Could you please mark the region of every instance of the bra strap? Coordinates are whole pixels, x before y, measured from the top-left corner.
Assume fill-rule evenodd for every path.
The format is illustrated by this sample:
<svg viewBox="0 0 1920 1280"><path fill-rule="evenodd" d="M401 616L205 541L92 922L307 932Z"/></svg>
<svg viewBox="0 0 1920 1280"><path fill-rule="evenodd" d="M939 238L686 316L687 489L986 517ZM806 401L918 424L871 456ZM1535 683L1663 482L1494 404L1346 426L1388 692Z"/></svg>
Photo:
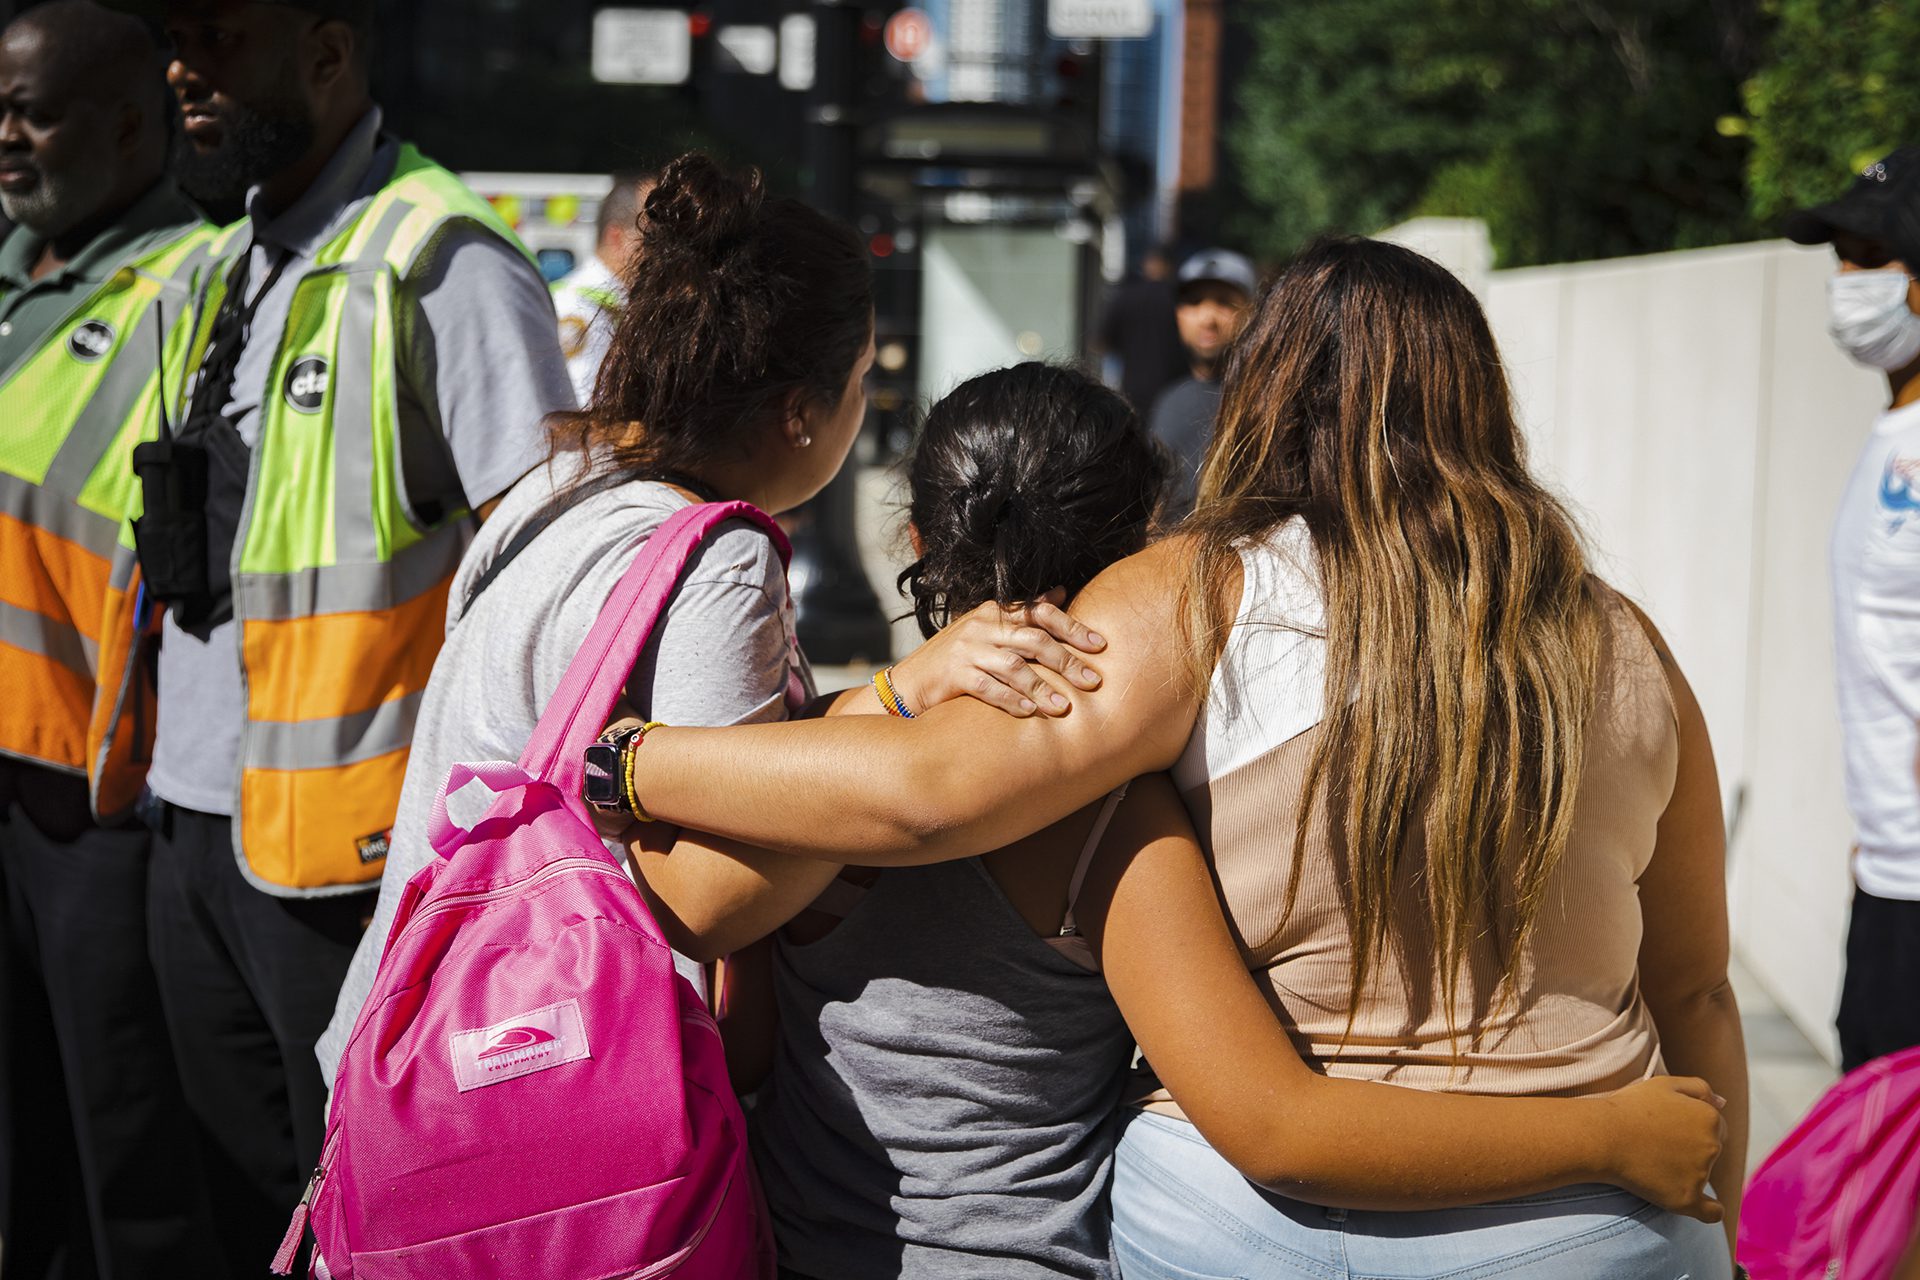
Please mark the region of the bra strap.
<svg viewBox="0 0 1920 1280"><path fill-rule="evenodd" d="M1076 865L1068 888L1067 907L1059 933L1061 937L1077 936L1079 932L1073 912L1092 861L1119 805L1126 795L1127 786L1123 785L1108 795L1098 815Z"/></svg>

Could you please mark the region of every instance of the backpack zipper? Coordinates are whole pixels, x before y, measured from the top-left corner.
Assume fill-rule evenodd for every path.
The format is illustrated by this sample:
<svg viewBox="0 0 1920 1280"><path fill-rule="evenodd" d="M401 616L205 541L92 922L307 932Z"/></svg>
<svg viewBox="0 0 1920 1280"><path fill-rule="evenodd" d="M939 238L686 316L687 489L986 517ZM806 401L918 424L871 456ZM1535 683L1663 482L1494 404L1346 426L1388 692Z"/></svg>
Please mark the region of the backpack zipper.
<svg viewBox="0 0 1920 1280"><path fill-rule="evenodd" d="M1828 1279L1839 1276L1855 1242L1850 1234L1851 1220L1862 1192L1861 1183L1864 1173L1856 1167L1847 1181L1836 1204L1834 1219L1829 1229L1829 1256ZM1883 1070L1869 1087L1856 1132L1854 1152L1856 1156L1868 1146L1872 1133L1878 1129L1884 1114L1890 1082L1888 1073Z"/></svg>
<svg viewBox="0 0 1920 1280"><path fill-rule="evenodd" d="M732 1189L738 1165L736 1160L729 1171L727 1182L716 1202L712 1212L690 1240L673 1254L637 1271L629 1273L618 1280L656 1280L677 1270L702 1244L723 1210Z"/></svg>
<svg viewBox="0 0 1920 1280"><path fill-rule="evenodd" d="M546 880L571 870L591 870L626 881L626 873L590 857L573 857L552 862L531 875L509 884L488 890L473 890L451 895L431 905L417 910L392 945L409 935L421 921L436 914L462 907L478 905L494 899L523 892Z"/></svg>

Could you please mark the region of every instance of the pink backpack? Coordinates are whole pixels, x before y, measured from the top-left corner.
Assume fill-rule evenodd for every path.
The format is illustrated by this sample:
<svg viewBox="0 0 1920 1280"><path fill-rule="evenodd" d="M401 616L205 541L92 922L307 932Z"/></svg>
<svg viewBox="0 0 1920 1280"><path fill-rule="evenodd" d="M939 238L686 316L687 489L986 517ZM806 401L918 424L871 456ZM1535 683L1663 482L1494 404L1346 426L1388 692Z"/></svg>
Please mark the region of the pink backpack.
<svg viewBox="0 0 1920 1280"><path fill-rule="evenodd" d="M1912 1048L1871 1061L1837 1081L1782 1143L1758 1167L1745 1192L1739 1226L1737 1256L1754 1280L1885 1280L1910 1241L1920 1199L1920 1048Z"/></svg>
<svg viewBox="0 0 1920 1280"><path fill-rule="evenodd" d="M570 1280L767 1280L774 1274L771 1236L748 1155L743 1117L728 1081L718 1028L697 993L675 972L670 949L620 861L606 851L580 799L583 748L599 733L693 551L718 523L740 517L765 527L786 559L786 539L764 513L742 502L679 510L640 549L566 673L519 763L454 765L434 811L429 835L440 856L405 887L374 984L339 1065L322 1156L273 1267L288 1275L311 1215L314 1277L564 1277ZM478 824L463 830L447 817L446 797L476 781L497 797Z"/></svg>

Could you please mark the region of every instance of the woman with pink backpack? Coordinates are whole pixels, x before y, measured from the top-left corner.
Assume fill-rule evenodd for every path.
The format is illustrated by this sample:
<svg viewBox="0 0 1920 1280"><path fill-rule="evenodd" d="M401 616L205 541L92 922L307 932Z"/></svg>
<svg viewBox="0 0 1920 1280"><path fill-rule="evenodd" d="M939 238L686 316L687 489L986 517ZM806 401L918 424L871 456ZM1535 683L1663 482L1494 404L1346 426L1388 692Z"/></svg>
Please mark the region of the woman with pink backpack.
<svg viewBox="0 0 1920 1280"><path fill-rule="evenodd" d="M1219 430L1202 482L1201 510L1181 532L1103 572L1072 602L1076 615L1107 637L1102 684L1059 720L1016 722L948 704L915 716L722 731L653 727L625 749L635 805L647 814L823 862L912 867L1053 839L1098 847L1072 909L1162 1088L1125 1121L1113 1181L1113 1246L1124 1277L1422 1275L1727 1277L1731 1268L1720 1208L1697 1183L1658 1204L1619 1175L1554 1167L1589 1121L1642 1156L1697 1138L1719 1199L1737 1207L1744 1159L1744 1058L1727 976L1722 844L1712 760L1697 705L1649 622L1588 573L1570 522L1526 473L1497 353L1477 304L1455 278L1405 249L1339 241L1311 249L1282 274L1229 364ZM814 1184L800 1193L877 1237L863 1264L810 1275L1021 1275L1005 1255L964 1262L885 1249L877 1226L905 1188ZM1664 1063L1707 1076L1728 1109L1724 1151L1706 1083L1677 1082L1667 1137L1628 1137L1613 1116ZM1001 1244L1018 1244L1020 1217L1007 1214ZM829 1045L842 1013L819 1018ZM844 1138L857 1151L885 1135Z"/></svg>
<svg viewBox="0 0 1920 1280"><path fill-rule="evenodd" d="M694 154L670 164L648 200L629 301L590 407L552 423L551 458L505 495L461 565L448 605L448 637L422 701L381 897L319 1051L335 1093L326 1153L295 1223L311 1215L331 1274L525 1274L617 1257L626 1270L718 1280L757 1275L751 1173L736 1178L728 1143L744 1144L708 1016L685 989L704 985L697 965L673 956L684 983L655 964L684 932L670 912L649 909L605 876L606 849L567 846L581 831L558 810L579 807L577 717L607 694L588 740L611 718L610 676L625 705L648 715L717 725L823 712L794 631L784 537L767 516L810 499L842 466L865 415L864 377L874 358L871 276L860 239L815 211ZM1026 661L1088 677L1060 638L1091 644L1060 610L1041 605L1013 627L991 606L902 666L901 683L917 698L978 696L1015 714L1059 714ZM759 882L759 863L788 860L688 833L651 874L699 875L719 902ZM644 1118L630 1106L615 1125L568 1096L579 1080L662 1082ZM646 1202L644 1171L665 1169L702 1186ZM529 1238L554 1246L540 1261L515 1255ZM281 1265L291 1267L301 1234L293 1230Z"/></svg>

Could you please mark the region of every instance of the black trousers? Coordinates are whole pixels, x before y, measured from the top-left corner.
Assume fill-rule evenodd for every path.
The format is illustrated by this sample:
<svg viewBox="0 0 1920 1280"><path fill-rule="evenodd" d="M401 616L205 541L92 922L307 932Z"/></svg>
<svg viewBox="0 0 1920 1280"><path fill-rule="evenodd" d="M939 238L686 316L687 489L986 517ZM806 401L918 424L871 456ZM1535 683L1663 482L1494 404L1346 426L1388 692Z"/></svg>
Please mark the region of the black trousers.
<svg viewBox="0 0 1920 1280"><path fill-rule="evenodd" d="M146 926L148 834L144 829L101 829L90 820L84 780L9 760L0 764L0 886L3 890L0 1003L0 1093L0 1199L7 1280L47 1277L177 1277L221 1274L199 1175L194 1126L186 1113L148 956Z"/></svg>
<svg viewBox="0 0 1920 1280"><path fill-rule="evenodd" d="M149 898L149 940L171 1040L188 1102L203 1131L208 1182L221 1244L237 1277L264 1274L319 1156L324 1133L326 1092L313 1047L329 1021L352 954L374 906L372 894L283 900L247 883L236 862L228 818L160 804L152 815L155 831Z"/></svg>
<svg viewBox="0 0 1920 1280"><path fill-rule="evenodd" d="M1920 901L1879 898L1855 887L1846 946L1845 977L1836 1025L1841 1046L1843 1071L1850 1071L1872 1059L1920 1044Z"/></svg>

